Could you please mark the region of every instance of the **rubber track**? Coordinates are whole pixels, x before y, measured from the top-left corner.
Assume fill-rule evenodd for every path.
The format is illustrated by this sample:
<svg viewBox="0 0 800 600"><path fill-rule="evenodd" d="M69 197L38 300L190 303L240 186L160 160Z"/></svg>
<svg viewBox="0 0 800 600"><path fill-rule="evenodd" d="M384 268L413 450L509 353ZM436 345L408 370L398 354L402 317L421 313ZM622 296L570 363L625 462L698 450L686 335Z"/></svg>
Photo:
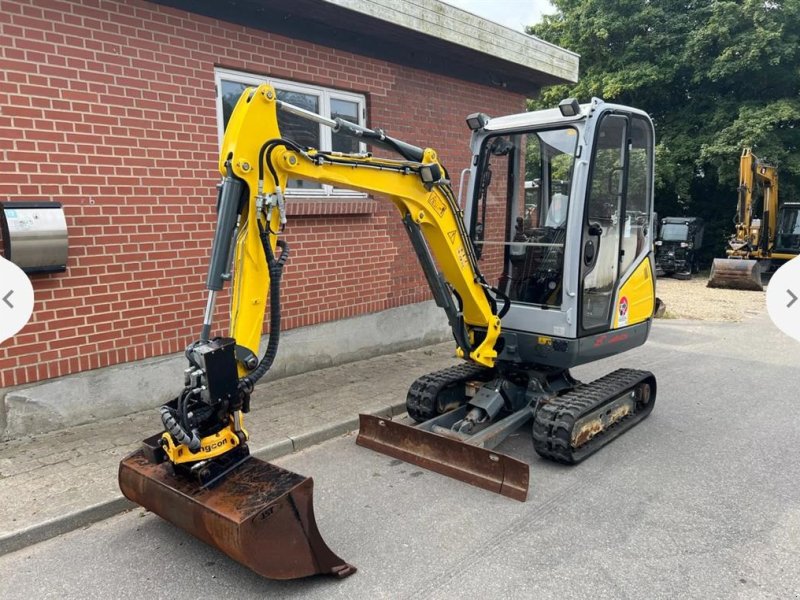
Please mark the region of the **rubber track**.
<svg viewBox="0 0 800 600"><path fill-rule="evenodd" d="M533 437L534 449L542 457L565 464L575 464L587 457L646 417L652 410L656 397L655 378L651 372L631 369L620 369L588 384L582 384L539 408L535 416L533 427ZM635 413L623 419L604 432L576 449L571 446L572 432L574 425L582 416L595 410L647 379L652 379L649 403L643 406L638 405Z"/></svg>
<svg viewBox="0 0 800 600"><path fill-rule="evenodd" d="M436 400L438 395L442 390L455 384L472 380L489 381L494 375L495 370L471 363L463 363L421 376L412 383L407 394L406 405L409 416L417 422L422 422L438 416L436 409Z"/></svg>

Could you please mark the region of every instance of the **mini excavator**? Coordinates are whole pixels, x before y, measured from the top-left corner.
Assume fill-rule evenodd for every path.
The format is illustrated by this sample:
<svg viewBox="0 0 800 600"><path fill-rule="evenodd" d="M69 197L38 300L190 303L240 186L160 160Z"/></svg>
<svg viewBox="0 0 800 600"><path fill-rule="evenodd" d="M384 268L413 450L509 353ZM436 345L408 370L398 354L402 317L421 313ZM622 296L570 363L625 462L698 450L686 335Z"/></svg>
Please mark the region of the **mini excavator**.
<svg viewBox="0 0 800 600"><path fill-rule="evenodd" d="M622 368L588 384L571 377L570 368L635 348L647 340L655 305L652 246L654 133L650 118L639 110L594 99L587 105L568 98L553 109L495 118L479 113L468 116L472 157L464 207L451 189L449 175L433 149L415 146L341 118L328 119L282 101L275 89L266 84L245 90L232 113L222 144L216 227L206 285L209 291L200 338L188 347L183 390L160 410L163 429L120 463L119 482L125 496L179 526L266 577L289 579L324 573L344 578L356 570L326 546L314 521L311 479L249 456L244 419L254 385L267 372L276 356L280 332L280 280L289 249L280 235L286 222L286 190L289 180L304 179L376 195L395 204L437 305L445 311L462 364L418 378L409 389L406 405L413 424L361 414L359 444L519 500L526 500L529 465L494 450L510 433L528 424L539 455L561 463L576 464L645 418L655 405L656 381L650 372ZM281 134L280 122L289 115L311 120L355 141L355 152L334 152L301 146ZM230 329L225 336L212 336L212 319L217 293L232 278ZM257 354L269 297L270 336L262 359ZM362 151L365 143L394 159Z"/></svg>

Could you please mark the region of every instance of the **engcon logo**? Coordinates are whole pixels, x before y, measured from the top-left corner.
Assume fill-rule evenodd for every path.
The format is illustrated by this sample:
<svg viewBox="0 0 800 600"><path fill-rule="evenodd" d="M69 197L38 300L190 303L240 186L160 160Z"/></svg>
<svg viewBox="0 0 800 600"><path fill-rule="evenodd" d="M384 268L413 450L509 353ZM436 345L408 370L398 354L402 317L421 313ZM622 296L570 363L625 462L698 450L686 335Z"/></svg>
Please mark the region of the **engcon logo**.
<svg viewBox="0 0 800 600"><path fill-rule="evenodd" d="M226 438L221 440L207 445L202 447L203 452L210 452L215 449L225 445L229 442Z"/></svg>

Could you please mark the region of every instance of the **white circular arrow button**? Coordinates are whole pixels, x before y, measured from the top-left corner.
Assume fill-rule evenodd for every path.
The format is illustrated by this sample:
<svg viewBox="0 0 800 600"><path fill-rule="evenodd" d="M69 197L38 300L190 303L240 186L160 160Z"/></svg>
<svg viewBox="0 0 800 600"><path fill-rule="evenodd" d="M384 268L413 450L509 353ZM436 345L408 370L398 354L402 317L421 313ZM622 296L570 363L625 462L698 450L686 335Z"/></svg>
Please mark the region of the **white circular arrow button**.
<svg viewBox="0 0 800 600"><path fill-rule="evenodd" d="M767 288L766 302L769 315L775 325L783 332L796 340L800 341L800 256L784 264L772 275Z"/></svg>
<svg viewBox="0 0 800 600"><path fill-rule="evenodd" d="M23 328L30 318L33 310L34 302L34 294L32 285L26 274L15 264L0 256L0 344L12 337Z"/></svg>

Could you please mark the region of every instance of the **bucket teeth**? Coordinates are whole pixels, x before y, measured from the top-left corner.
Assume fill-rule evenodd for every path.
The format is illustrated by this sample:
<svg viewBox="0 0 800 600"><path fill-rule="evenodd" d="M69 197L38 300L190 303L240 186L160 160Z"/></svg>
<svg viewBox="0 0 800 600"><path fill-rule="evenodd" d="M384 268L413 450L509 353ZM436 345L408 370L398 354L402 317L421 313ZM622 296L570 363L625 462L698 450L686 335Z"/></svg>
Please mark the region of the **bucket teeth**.
<svg viewBox="0 0 800 600"><path fill-rule="evenodd" d="M221 482L211 488L202 488L197 482L172 474L167 463L155 464L147 459L142 450L138 450L120 462L119 483L123 494L129 499L213 546L264 577L284 580L323 574L344 578L357 570L334 554L321 538L314 516L313 503L313 480L252 457L227 474Z"/></svg>

